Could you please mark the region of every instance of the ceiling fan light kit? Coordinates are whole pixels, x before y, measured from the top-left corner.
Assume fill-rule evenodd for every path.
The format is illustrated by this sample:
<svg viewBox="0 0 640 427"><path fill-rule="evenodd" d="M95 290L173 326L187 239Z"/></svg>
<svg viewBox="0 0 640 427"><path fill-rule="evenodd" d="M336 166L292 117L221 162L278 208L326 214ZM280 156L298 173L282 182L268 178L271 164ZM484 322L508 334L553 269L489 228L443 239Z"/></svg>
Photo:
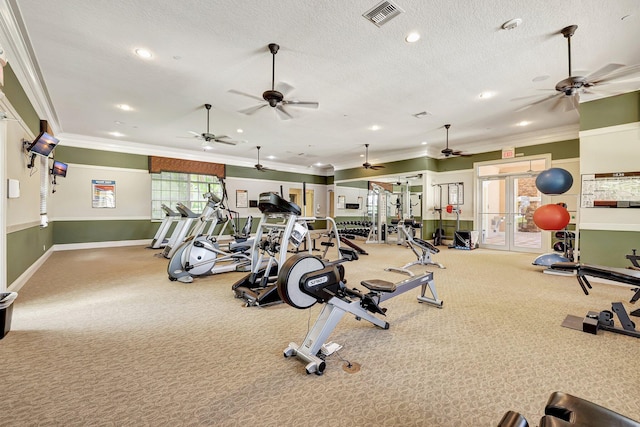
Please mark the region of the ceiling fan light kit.
<svg viewBox="0 0 640 427"><path fill-rule="evenodd" d="M365 163L362 165L364 169L378 170L379 169L385 168L385 166L383 165L374 165L368 162L368 150L369 144L365 144Z"/></svg>
<svg viewBox="0 0 640 427"><path fill-rule="evenodd" d="M453 156L457 157L458 156L468 156L467 154L463 154L462 151L449 148L449 129L451 126L451 124L445 124L444 126L446 130L446 145L445 149L441 150L441 152L445 157L446 158Z"/></svg>
<svg viewBox="0 0 640 427"><path fill-rule="evenodd" d="M207 103L203 105L207 111L207 125L206 132L200 134L196 132L190 131L196 138L203 140L202 146L206 149L211 148L210 143L215 142L227 145L235 146L239 143L237 141L229 140L227 135L217 135L210 133L210 112L212 105Z"/></svg>

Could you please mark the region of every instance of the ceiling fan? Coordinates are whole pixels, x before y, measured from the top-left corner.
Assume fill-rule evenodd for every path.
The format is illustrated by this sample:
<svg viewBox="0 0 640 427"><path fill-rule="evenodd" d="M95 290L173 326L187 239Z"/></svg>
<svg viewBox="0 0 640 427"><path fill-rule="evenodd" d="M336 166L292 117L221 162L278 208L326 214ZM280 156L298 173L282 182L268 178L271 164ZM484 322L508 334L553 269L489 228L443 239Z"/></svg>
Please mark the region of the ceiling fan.
<svg viewBox="0 0 640 427"><path fill-rule="evenodd" d="M230 140L228 136L224 135L217 135L210 133L209 129L210 115L211 104L203 104L207 111L207 131L204 133L199 133L192 131L187 131L194 135L198 139L203 140L202 146L210 146L210 143L215 142L234 146L238 144L238 141Z"/></svg>
<svg viewBox="0 0 640 427"><path fill-rule="evenodd" d="M256 170L260 171L261 172L266 172L272 170L268 168L263 166L264 165L260 164L260 152L261 146L257 146L257 164L254 166Z"/></svg>
<svg viewBox="0 0 640 427"><path fill-rule="evenodd" d="M557 93L527 105L515 111L522 111L533 106L553 100L557 100L551 109L555 109L565 103L565 111L576 110L579 103L580 93L593 93L590 89L594 87L598 87L605 84L613 83L617 80L622 80L640 72L640 64L629 66L611 63L590 74L585 77L572 75L571 58L571 39L578 27L577 25L571 25L562 29L560 32L567 40L568 52L568 77L562 80L556 84L555 89Z"/></svg>
<svg viewBox="0 0 640 427"><path fill-rule="evenodd" d="M449 129L451 126L451 124L445 124L444 126L446 129L446 148L440 151L445 157L458 156L470 156L467 154L465 154L458 150L454 150L450 148L449 147Z"/></svg>
<svg viewBox="0 0 640 427"><path fill-rule="evenodd" d="M369 163L368 160L368 150L369 144L365 144L366 151L365 156L365 162L362 166L366 169L378 170L379 169L385 168L385 166L383 165L374 165Z"/></svg>
<svg viewBox="0 0 640 427"><path fill-rule="evenodd" d="M259 110L267 106L273 107L281 119L287 120L294 117L283 107L288 106L312 108L318 108L319 102L308 102L289 99L285 99L286 94L295 89L286 83L282 82L278 83L277 88L275 86L275 56L281 46L275 43L270 43L268 47L272 55L272 80L271 89L262 93L262 98L240 91L232 89L229 92L255 99L262 102L261 104L239 111L244 114L251 115L255 113Z"/></svg>

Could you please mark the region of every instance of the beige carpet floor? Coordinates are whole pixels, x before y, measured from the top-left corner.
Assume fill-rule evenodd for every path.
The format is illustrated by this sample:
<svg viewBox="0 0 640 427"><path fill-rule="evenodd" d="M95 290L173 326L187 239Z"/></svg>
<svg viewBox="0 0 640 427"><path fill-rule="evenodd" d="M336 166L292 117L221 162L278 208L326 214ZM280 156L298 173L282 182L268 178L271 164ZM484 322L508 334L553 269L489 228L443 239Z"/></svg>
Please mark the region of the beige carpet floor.
<svg viewBox="0 0 640 427"><path fill-rule="evenodd" d="M595 283L592 294L585 297L574 278L541 274L541 269L530 264L535 255L484 250L467 251L443 249L435 258L448 268L413 267L415 273L428 269L435 272L436 288L445 305L440 309L416 302L417 289L385 302L390 329L385 331L347 314L330 337L345 348L329 357L324 376L305 375L303 362L282 357L284 348L292 341L300 343L322 307L318 304L307 310L298 310L283 304L267 307L246 307L232 295L231 284L244 274L231 273L199 278L189 285L167 280L165 259L142 247L55 252L21 290L14 306L12 331L0 342L2 400L0 426L383 426L495 426L507 409L519 410L536 426L550 392L558 390L581 396L638 420L640 416L640 340L604 331L595 336L559 326L568 314L584 316L588 310L609 310L611 301L629 302L630 288ZM366 245L369 255L346 265L348 284L355 287L363 279L403 280L406 276L384 271L386 266L399 266L415 258L409 250L397 245ZM344 372L342 358L362 365L358 373Z"/></svg>

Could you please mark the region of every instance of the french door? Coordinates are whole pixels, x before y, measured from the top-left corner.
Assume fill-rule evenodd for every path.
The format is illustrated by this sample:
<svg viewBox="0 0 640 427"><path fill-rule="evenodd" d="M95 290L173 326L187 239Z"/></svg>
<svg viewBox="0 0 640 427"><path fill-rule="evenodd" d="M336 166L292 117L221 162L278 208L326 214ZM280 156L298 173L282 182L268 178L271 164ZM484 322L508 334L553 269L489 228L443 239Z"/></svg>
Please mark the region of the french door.
<svg viewBox="0 0 640 427"><path fill-rule="evenodd" d="M482 247L510 251L533 252L538 253L543 252L543 234L533 221L533 213L541 204L541 194L535 186L535 175L529 174L517 175L479 177L479 218L481 226L480 241Z"/></svg>

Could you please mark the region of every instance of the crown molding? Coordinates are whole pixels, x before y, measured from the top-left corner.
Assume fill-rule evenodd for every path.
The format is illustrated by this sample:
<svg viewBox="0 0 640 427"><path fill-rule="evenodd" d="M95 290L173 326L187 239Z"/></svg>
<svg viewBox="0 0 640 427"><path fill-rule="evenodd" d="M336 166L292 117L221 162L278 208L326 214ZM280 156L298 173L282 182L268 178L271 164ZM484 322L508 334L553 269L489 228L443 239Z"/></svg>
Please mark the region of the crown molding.
<svg viewBox="0 0 640 427"><path fill-rule="evenodd" d="M39 117L44 117L55 134L61 133L61 129L56 112L47 90L24 25L16 0L0 0L0 43L7 54L7 61L16 75L32 105Z"/></svg>
<svg viewBox="0 0 640 427"><path fill-rule="evenodd" d="M124 140L113 140L63 132L57 135L63 145L71 147L150 156L170 157L180 159L199 161L207 161L215 163L222 163L230 165L253 168L254 164L252 160L231 156L209 151L195 152L194 151L170 147L153 145ZM332 170L304 167L287 164L261 161L265 166L278 171L323 176L329 176L333 174Z"/></svg>

